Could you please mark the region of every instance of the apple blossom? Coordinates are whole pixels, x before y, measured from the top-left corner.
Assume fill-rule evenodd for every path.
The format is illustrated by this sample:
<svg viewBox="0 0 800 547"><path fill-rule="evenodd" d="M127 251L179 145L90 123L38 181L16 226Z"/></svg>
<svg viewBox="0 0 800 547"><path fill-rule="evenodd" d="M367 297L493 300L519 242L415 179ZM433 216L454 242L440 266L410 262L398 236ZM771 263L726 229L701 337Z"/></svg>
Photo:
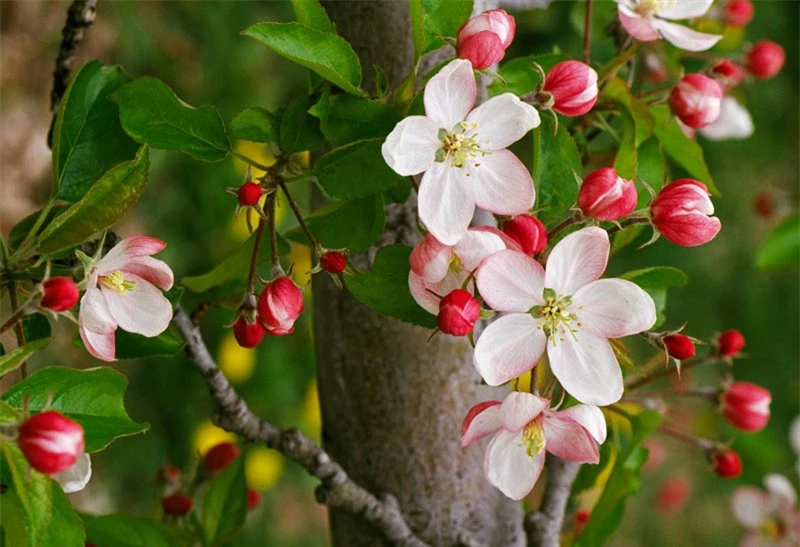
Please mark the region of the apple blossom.
<svg viewBox="0 0 800 547"><path fill-rule="evenodd" d="M585 178L579 189L578 204L584 214L602 221L610 221L617 220L629 214L635 209L637 201L637 191L633 181L624 179L618 175L614 168L602 168L594 171Z"/></svg>
<svg viewBox="0 0 800 547"><path fill-rule="evenodd" d="M552 108L557 112L570 117L580 116L589 112L596 102L599 94L597 83L598 77L596 71L586 64L578 61L571 60L558 63L552 67L546 76L543 91L551 94L554 102Z"/></svg>
<svg viewBox="0 0 800 547"><path fill-rule="evenodd" d="M748 432L754 432L759 431L765 427L769 421L771 396L770 391L760 386L747 382L733 382L722 391L720 395L721 410L726 419L737 429Z"/></svg>
<svg viewBox="0 0 800 547"><path fill-rule="evenodd" d="M294 323L302 312L304 308L303 295L297 285L289 277L283 276L275 279L266 285L258 300L258 319L269 334L278 336L292 333L294 329Z"/></svg>
<svg viewBox="0 0 800 547"><path fill-rule="evenodd" d="M689 51L704 51L714 46L722 37L721 35L706 34L669 21L690 19L702 16L708 11L714 0L616 0L618 4L618 14L623 28L634 38L640 41L647 42L664 38L677 47Z"/></svg>
<svg viewBox="0 0 800 547"><path fill-rule="evenodd" d="M54 475L65 471L74 465L84 449L84 431L81 425L58 412L50 410L35 414L23 422L18 431L18 443L21 451L34 470L50 475Z"/></svg>
<svg viewBox="0 0 800 547"><path fill-rule="evenodd" d="M43 295L39 305L43 308L56 312L62 312L71 309L74 305L78 303L80 297L78 287L72 279L64 277L54 277L49 279L42 284Z"/></svg>
<svg viewBox="0 0 800 547"><path fill-rule="evenodd" d="M766 491L750 486L744 486L736 489L731 499L731 508L735 518L748 532L740 543L740 547L770 546L775 547L787 547L800 544L800 511L796 508L797 498L793 485L785 476L778 474L768 474L764 479Z"/></svg>
<svg viewBox="0 0 800 547"><path fill-rule="evenodd" d="M754 13L754 6L751 0L730 0L723 6L723 14L724 12L726 22L731 26L738 27L744 27L753 19Z"/></svg>
<svg viewBox="0 0 800 547"><path fill-rule="evenodd" d="M685 124L694 129L705 127L719 118L723 93L721 86L714 80L702 74L694 73L685 75L673 89L670 95L670 106L674 114Z"/></svg>
<svg viewBox="0 0 800 547"><path fill-rule="evenodd" d="M722 228L719 218L709 216L715 212L706 185L694 179L680 179L665 186L651 203L650 210L652 223L656 230L672 243L683 246L695 246L704 244L712 240Z"/></svg>
<svg viewBox="0 0 800 547"><path fill-rule="evenodd" d="M700 130L701 135L708 139L713 141L726 140L741 140L749 138L753 134L755 127L751 116L748 110L738 102L738 100L729 96L722 98L719 118L714 122L705 127Z"/></svg>
<svg viewBox="0 0 800 547"><path fill-rule="evenodd" d="M729 448L720 448L712 451L709 455L715 473L721 477L726 478L734 478L740 475L743 467L741 459L737 452Z"/></svg>
<svg viewBox="0 0 800 547"><path fill-rule="evenodd" d="M398 174L406 176L424 173L419 185L418 208L420 219L435 237L445 245L454 245L465 235L476 206L496 214L511 215L525 212L532 206L534 199L534 185L529 171L515 155L504 149L541 123L537 111L514 95L507 93L494 97L471 111L476 95L476 84L470 61L456 59L448 64L427 83L424 93L426 116L410 116L399 122L382 146L382 154L388 165Z"/></svg>
<svg viewBox="0 0 800 547"><path fill-rule="evenodd" d="M502 9L492 9L471 18L460 27L457 36L457 49L459 58L469 60L475 70L479 70L488 68L503 59L506 50L513 40L515 31L515 19Z"/></svg>
<svg viewBox="0 0 800 547"><path fill-rule="evenodd" d="M144 236L136 236L124 239L88 269L86 291L82 299L79 314L79 331L87 351L96 358L107 361L115 361L115 332L117 328L148 337L154 337L166 330L172 318L172 306L159 289L169 290L173 283L173 273L165 263L150 256L163 250L167 244L158 239Z"/></svg>
<svg viewBox="0 0 800 547"><path fill-rule="evenodd" d="M717 337L714 343L718 355L724 358L731 358L737 356L744 346L746 342L745 338L739 330L731 329L724 332Z"/></svg>
<svg viewBox="0 0 800 547"><path fill-rule="evenodd" d="M565 460L583 463L599 463L598 443L602 444L606 437L606 424L602 412L596 406L580 405L560 411L549 409L550 400L527 392L512 392L502 401L490 401L479 404L470 409L462 425L461 446L465 447L489 435L494 435L486 449L484 460L484 473L487 480L509 498L519 501L530 492L540 475L545 461L545 451Z"/></svg>
<svg viewBox="0 0 800 547"><path fill-rule="evenodd" d="M465 336L469 334L473 331L475 322L479 319L481 310L480 303L467 291L460 289L455 289L442 298L439 304L439 311L437 319L438 328L443 332L455 336Z"/></svg>
<svg viewBox="0 0 800 547"><path fill-rule="evenodd" d="M785 53L783 48L778 44L769 40L765 40L757 43L747 52L747 67L752 74L757 78L762 79L768 79L774 77L779 73L785 62Z"/></svg>
<svg viewBox="0 0 800 547"><path fill-rule="evenodd" d="M547 245L548 238L546 229L543 223L537 218L527 214L518 215L504 222L502 226L502 231L519 245L523 253L530 255L536 254L542 251Z"/></svg>
<svg viewBox="0 0 800 547"><path fill-rule="evenodd" d="M622 373L609 340L648 330L656 321L654 302L648 294L632 282L620 279L599 279L606 267L610 246L607 232L597 227L588 227L568 235L555 246L548 259L546 273L538 262L520 252L500 251L486 258L477 271L477 286L485 302L495 310L507 313L489 325L478 340L474 354L474 364L488 385L500 385L532 369L546 350L552 372L567 392L580 401L588 404L605 405L618 401L623 393Z"/></svg>
<svg viewBox="0 0 800 547"><path fill-rule="evenodd" d="M669 356L679 360L683 360L688 359L694 356L696 352L695 346L691 338L683 334L678 333L664 337L663 340Z"/></svg>

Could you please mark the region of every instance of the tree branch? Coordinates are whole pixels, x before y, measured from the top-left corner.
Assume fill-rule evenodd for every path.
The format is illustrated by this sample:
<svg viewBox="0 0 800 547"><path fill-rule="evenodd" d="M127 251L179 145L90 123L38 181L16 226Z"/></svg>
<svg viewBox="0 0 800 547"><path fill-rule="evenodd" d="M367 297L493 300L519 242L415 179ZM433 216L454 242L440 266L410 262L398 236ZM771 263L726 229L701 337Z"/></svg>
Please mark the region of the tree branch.
<svg viewBox="0 0 800 547"><path fill-rule="evenodd" d="M215 420L218 426L252 441L260 441L296 462L321 481L316 491L316 501L361 517L381 530L390 544L405 547L427 547L426 543L417 538L408 526L394 497L386 496L380 499L351 480L341 466L332 459L317 443L294 428L282 429L256 416L233 388L220 370L206 347L198 326L194 323L180 305L175 310L173 321L187 344L186 348L187 354L203 376L221 410Z"/></svg>
<svg viewBox="0 0 800 547"><path fill-rule="evenodd" d="M528 538L528 547L559 547L561 530L572 485L577 475L580 465L576 463L563 460L549 454L546 461L547 481L546 489L542 503L538 511L530 512L525 519L525 528Z"/></svg>

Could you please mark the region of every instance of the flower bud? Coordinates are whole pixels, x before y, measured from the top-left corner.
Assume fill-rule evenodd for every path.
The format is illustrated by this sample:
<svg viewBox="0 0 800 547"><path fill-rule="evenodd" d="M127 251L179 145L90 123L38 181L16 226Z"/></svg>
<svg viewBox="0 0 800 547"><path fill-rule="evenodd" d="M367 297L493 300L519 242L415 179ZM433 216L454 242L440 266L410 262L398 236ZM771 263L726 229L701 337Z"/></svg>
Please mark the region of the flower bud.
<svg viewBox="0 0 800 547"><path fill-rule="evenodd" d="M682 246L697 246L711 241L721 229L721 223L719 219L711 216L715 210L707 188L702 182L691 179L680 179L665 186L651 203L650 207L651 219L654 226L664 237L674 244Z"/></svg>
<svg viewBox="0 0 800 547"><path fill-rule="evenodd" d="M692 340L687 336L679 333L663 337L664 343L670 356L679 360L684 360L693 357L696 352L695 346Z"/></svg>
<svg viewBox="0 0 800 547"><path fill-rule="evenodd" d="M733 478L737 477L741 474L743 466L740 456L733 449L727 448L721 448L710 453L710 459L716 474L724 478Z"/></svg>
<svg viewBox="0 0 800 547"><path fill-rule="evenodd" d="M735 382L722 391L720 396L721 408L723 414L730 423L739 430L747 432L755 432L764 428L769 421L771 396L770 391L760 386L746 382Z"/></svg>
<svg viewBox="0 0 800 547"><path fill-rule="evenodd" d="M738 85L744 80L746 73L744 69L740 66L735 64L728 59L724 59L711 68L709 72L711 76L718 80L724 91L728 91Z"/></svg>
<svg viewBox="0 0 800 547"><path fill-rule="evenodd" d="M759 192L758 192L754 198L753 206L757 215L763 219L768 220L772 219L774 217L776 208L776 197L774 193L768 190L764 190Z"/></svg>
<svg viewBox="0 0 800 547"><path fill-rule="evenodd" d="M158 470L156 478L159 484L166 485L173 485L179 483L181 476L181 470L172 465L168 464Z"/></svg>
<svg viewBox="0 0 800 547"><path fill-rule="evenodd" d="M783 67L785 60L785 53L783 48L779 45L771 41L765 40L754 44L747 54L747 67L752 74L757 78L762 79L768 79L777 75Z"/></svg>
<svg viewBox="0 0 800 547"><path fill-rule="evenodd" d="M723 333L716 339L715 344L719 356L725 358L732 358L739 354L739 353L744 346L746 341L741 332L735 329L731 329Z"/></svg>
<svg viewBox="0 0 800 547"><path fill-rule="evenodd" d="M578 204L584 214L602 221L610 221L617 220L629 214L635 209L637 201L637 192L633 181L620 178L614 168L602 168L594 171L585 178L579 190Z"/></svg>
<svg viewBox="0 0 800 547"><path fill-rule="evenodd" d="M170 515L181 516L187 514L193 508L193 502L192 498L180 493L176 493L162 498L162 507L165 515Z"/></svg>
<svg viewBox="0 0 800 547"><path fill-rule="evenodd" d="M470 334L473 330L475 323L480 316L481 307L477 300L467 291L460 289L455 289L441 299L439 306L439 313L437 319L437 323L441 331L454 336L464 336Z"/></svg>
<svg viewBox="0 0 800 547"><path fill-rule="evenodd" d="M553 108L557 112L570 117L583 115L590 111L596 102L599 94L597 83L598 76L595 70L582 62L570 60L559 63L553 66L546 76L543 90L552 94L555 102Z"/></svg>
<svg viewBox="0 0 800 547"><path fill-rule="evenodd" d="M260 321L270 335L283 335L290 334L294 329L294 323L304 309L302 293L298 287L290 278L284 276L276 279L267 284L259 297L258 306L258 313Z"/></svg>
<svg viewBox="0 0 800 547"><path fill-rule="evenodd" d="M505 221L502 228L502 232L515 241L520 247L522 252L528 255L536 254L542 251L547 245L547 232L543 223L537 218L526 214L518 215L509 220Z"/></svg>
<svg viewBox="0 0 800 547"><path fill-rule="evenodd" d="M335 251L327 251L320 258L320 266L325 271L332 274L337 274L343 272L347 266L347 260L341 252Z"/></svg>
<svg viewBox="0 0 800 547"><path fill-rule="evenodd" d="M671 92L669 101L672 111L683 123L692 128L696 129L704 127L717 120L720 114L723 92L721 86L714 80L702 74L695 73L684 76Z"/></svg>
<svg viewBox="0 0 800 547"><path fill-rule="evenodd" d="M248 487L247 493L247 497L248 509L253 510L259 505L261 497L258 491Z"/></svg>
<svg viewBox="0 0 800 547"><path fill-rule="evenodd" d="M265 335L266 331L265 327L257 320L250 322L245 314L241 313L237 318L233 326L234 335L237 342L242 348L254 348L261 342Z"/></svg>
<svg viewBox="0 0 800 547"><path fill-rule="evenodd" d="M240 452L238 447L235 443L229 442L223 442L215 445L207 451L203 458L203 464L206 470L214 474L221 472L226 468L239 456Z"/></svg>
<svg viewBox="0 0 800 547"><path fill-rule="evenodd" d="M42 285L44 293L39 305L43 308L56 312L62 312L71 309L78 301L80 297L78 287L72 279L64 277L53 277L43 283Z"/></svg>
<svg viewBox="0 0 800 547"><path fill-rule="evenodd" d="M457 42L458 58L470 60L474 69L479 70L488 68L503 59L506 49L513 40L515 31L515 19L501 9L494 9L482 13L470 19L462 25L457 34Z"/></svg>
<svg viewBox="0 0 800 547"><path fill-rule="evenodd" d="M264 193L263 189L259 184L249 181L241 185L236 191L239 205L245 207L255 206Z"/></svg>
<svg viewBox="0 0 800 547"><path fill-rule="evenodd" d="M67 418L59 412L53 411L46 411L34 415L27 419L20 427L18 433L18 441L19 447L33 469L45 474L54 475L69 469L75 462L84 449L84 431L81 425Z"/></svg>
<svg viewBox="0 0 800 547"><path fill-rule="evenodd" d="M724 6L723 11L727 24L734 27L744 27L753 19L754 13L754 6L751 0L731 0Z"/></svg>

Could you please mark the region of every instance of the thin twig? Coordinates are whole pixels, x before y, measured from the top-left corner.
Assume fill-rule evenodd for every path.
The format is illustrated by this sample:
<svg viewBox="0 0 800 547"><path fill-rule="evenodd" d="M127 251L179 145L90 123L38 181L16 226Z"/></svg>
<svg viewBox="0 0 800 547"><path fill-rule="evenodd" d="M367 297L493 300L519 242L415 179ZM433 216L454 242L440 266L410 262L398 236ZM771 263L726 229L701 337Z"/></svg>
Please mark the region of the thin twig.
<svg viewBox="0 0 800 547"><path fill-rule="evenodd" d="M586 0L585 28L584 31L584 41L583 48L584 62L588 65L590 62L590 49L591 29L592 7L592 0Z"/></svg>
<svg viewBox="0 0 800 547"><path fill-rule="evenodd" d="M19 308L17 296L16 284L12 279L8 284L9 301L11 306L12 312L15 315ZM14 329L18 347L22 347L26 343L26 339L23 326L20 320L14 324ZM27 361L23 361L20 367L21 377L24 380L28 375Z"/></svg>
<svg viewBox="0 0 800 547"><path fill-rule="evenodd" d="M258 259L260 253L260 249L264 231L266 227L267 223L263 218L260 218L259 223L256 229L256 234L250 263L247 294L252 294L254 290L255 281L257 273Z"/></svg>
<svg viewBox="0 0 800 547"><path fill-rule="evenodd" d="M291 195L283 181L278 183L283 192L291 209L301 228L313 249L319 254L322 248L317 239L313 235L305 221L297 203Z"/></svg>
<svg viewBox="0 0 800 547"><path fill-rule="evenodd" d="M646 384L677 372L677 368L667 368L656 372L652 375L639 378L626 386L626 390L634 390ZM703 365L715 362L718 358L712 354L710 354L702 358L689 362L683 362L681 368L681 372Z"/></svg>

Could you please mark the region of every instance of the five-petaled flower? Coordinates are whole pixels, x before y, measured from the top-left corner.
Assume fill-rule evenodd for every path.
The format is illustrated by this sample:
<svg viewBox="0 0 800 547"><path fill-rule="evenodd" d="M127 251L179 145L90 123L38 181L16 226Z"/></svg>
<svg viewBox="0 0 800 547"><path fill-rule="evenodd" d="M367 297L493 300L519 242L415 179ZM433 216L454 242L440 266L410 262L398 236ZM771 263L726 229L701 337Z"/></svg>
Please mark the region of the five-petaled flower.
<svg viewBox="0 0 800 547"><path fill-rule="evenodd" d="M770 474L763 479L766 491L750 486L744 486L737 489L732 496L731 504L733 513L737 521L750 532L740 541L740 547L770 546L779 547L788 547L800 543L800 511L796 508L797 498L796 493L791 483L784 475Z"/></svg>
<svg viewBox="0 0 800 547"><path fill-rule="evenodd" d="M657 40L663 37L678 48L690 51L703 51L712 48L723 36L698 32L685 26L667 21L690 19L702 16L709 10L714 0L616 0L618 4L618 12L621 24L628 33L637 40L645 42Z"/></svg>

